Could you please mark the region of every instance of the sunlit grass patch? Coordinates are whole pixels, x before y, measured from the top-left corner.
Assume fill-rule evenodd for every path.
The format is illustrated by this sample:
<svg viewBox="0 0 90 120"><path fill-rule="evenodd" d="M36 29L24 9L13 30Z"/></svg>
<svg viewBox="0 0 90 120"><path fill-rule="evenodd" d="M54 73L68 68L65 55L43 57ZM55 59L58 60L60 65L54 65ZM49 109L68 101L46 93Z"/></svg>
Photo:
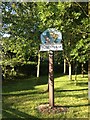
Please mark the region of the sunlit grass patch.
<svg viewBox="0 0 90 120"><path fill-rule="evenodd" d="M54 97L55 105L60 105L65 107L68 109L66 113L55 114L51 114L47 115L46 114L42 114L39 112L38 112L36 108L41 104L48 104L49 102L48 93L47 88L48 90L48 84L47 86L48 80L46 76L44 76L37 79L36 77L35 77L22 80L17 80L13 82L11 81L12 82L3 83L3 118L34 118L32 119L41 118L58 118L56 119L65 118L87 118L88 116L88 93L87 95L88 90L88 86L87 84L88 80L87 75L83 78L79 74L77 77L77 84L75 85L73 80L70 81L68 78L68 75L63 76L55 75L54 82L55 83L54 88L54 93L55 99ZM74 76L73 77L74 79Z"/></svg>

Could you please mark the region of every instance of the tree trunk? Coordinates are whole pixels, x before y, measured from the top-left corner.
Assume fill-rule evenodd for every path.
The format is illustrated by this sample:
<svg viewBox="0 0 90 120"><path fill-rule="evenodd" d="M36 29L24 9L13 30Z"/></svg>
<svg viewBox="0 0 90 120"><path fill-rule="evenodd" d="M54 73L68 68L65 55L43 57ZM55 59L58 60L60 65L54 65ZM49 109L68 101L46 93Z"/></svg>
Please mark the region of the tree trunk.
<svg viewBox="0 0 90 120"><path fill-rule="evenodd" d="M69 61L68 65L69 63L69 80L72 80L71 68L71 63Z"/></svg>
<svg viewBox="0 0 90 120"><path fill-rule="evenodd" d="M77 83L77 67L78 65L76 61L75 66L75 86Z"/></svg>
<svg viewBox="0 0 90 120"><path fill-rule="evenodd" d="M64 59L64 74L66 74L66 59Z"/></svg>
<svg viewBox="0 0 90 120"><path fill-rule="evenodd" d="M38 60L37 71L37 77L39 77L40 69L40 52L38 52Z"/></svg>
<svg viewBox="0 0 90 120"><path fill-rule="evenodd" d="M84 64L82 63L81 68L82 70L81 71L83 79L84 77Z"/></svg>

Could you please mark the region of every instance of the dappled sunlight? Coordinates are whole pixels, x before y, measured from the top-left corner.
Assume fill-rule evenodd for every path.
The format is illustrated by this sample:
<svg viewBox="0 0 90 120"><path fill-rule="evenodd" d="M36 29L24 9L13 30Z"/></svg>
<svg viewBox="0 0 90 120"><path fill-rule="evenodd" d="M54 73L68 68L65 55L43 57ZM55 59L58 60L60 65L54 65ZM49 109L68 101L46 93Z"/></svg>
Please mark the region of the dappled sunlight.
<svg viewBox="0 0 90 120"><path fill-rule="evenodd" d="M60 119L67 120L68 118L73 119L81 118L81 120L89 117L89 111L88 107L89 105L88 101L89 97L89 85L90 77L89 72L90 74L90 46L89 29L89 22L88 18L90 17L89 7L90 9L90 3L88 0L70 1L66 2L63 0L52 0L52 3L48 0L44 2L44 0L40 0L41 2L33 0L30 2L24 2L24 0L18 0L18 2L2 2L1 5L2 19L0 23L3 29L0 33L2 40L0 46L2 48L1 53L0 67L2 83L1 87L2 97L2 115L3 119L12 119L12 120L16 119L20 120L21 118L25 120L29 119L31 120L42 119L46 118L46 120L53 119L62 120ZM38 106L42 107L39 112ZM45 107L47 104L48 108Z"/></svg>
<svg viewBox="0 0 90 120"><path fill-rule="evenodd" d="M48 104L49 102L49 95L47 90L48 88L48 79L45 79L48 77L43 77L39 78L30 78L27 80L23 80L21 83L20 81L16 82L13 83L13 82L7 84L7 86L5 85L3 85L3 117L8 117L9 114L11 114L11 117L22 118L23 118L26 116L30 118L31 116L31 118L35 116L39 118L47 118L47 116L42 114L38 112L36 108L41 104ZM70 81L68 78L68 75L63 76L61 77L60 78L58 74L58 77L55 77L54 81L55 85L54 85L55 105L58 105L63 106L67 108L67 113L65 113L65 115L61 113L57 115L58 114L52 114L54 115L49 114L48 116L49 118L56 117L58 118L59 116L68 117L66 118L79 117L87 117L88 109L88 96L87 92L88 90L88 86L84 86L87 84L87 77L83 78L82 79L80 75L78 75L77 80L77 85L74 84L74 81ZM22 114L22 115L18 112L20 111ZM14 85L13 87L9 87L13 85ZM15 111L12 110L16 109L15 110ZM84 113L86 114L83 114Z"/></svg>

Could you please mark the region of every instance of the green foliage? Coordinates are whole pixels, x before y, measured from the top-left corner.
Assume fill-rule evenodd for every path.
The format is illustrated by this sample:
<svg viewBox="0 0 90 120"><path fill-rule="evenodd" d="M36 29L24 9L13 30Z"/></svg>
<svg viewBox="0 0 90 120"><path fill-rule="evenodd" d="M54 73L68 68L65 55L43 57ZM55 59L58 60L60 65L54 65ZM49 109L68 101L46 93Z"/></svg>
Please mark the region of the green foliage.
<svg viewBox="0 0 90 120"><path fill-rule="evenodd" d="M81 61L81 57L83 58L82 61L83 62L85 62L88 58L86 54L87 52L87 46L88 48L87 40L90 44L90 41L86 39L88 39L88 38L87 34L88 36L89 25L87 11L87 5L89 4L85 3L86 4L80 3L72 3L70 7L71 8L66 8L67 11L68 9L68 14L66 10L64 18L65 19L64 22L65 26L64 24L64 33L63 35L64 39L63 37L64 41L64 57L69 61L71 61L75 59L79 61L80 63ZM73 52L73 56L72 54Z"/></svg>
<svg viewBox="0 0 90 120"><path fill-rule="evenodd" d="M73 59L75 59L81 63L85 63L89 58L87 52L88 54L89 44L87 44L89 41L88 37L87 39L82 39L77 43L75 48L72 50L71 54L73 57Z"/></svg>
<svg viewBox="0 0 90 120"><path fill-rule="evenodd" d="M2 46L3 44L2 51L2 55L3 59L2 64L4 66L10 65L13 69L15 65L20 64L25 64L30 61L36 61L35 57L36 58L39 47L40 41L40 34L45 30L48 28L52 27L56 28L60 31L61 31L63 35L63 39L62 41L64 49L63 54L61 52L54 56L60 61L64 58L71 62L71 61L75 59L80 62L86 62L88 59L88 55L86 54L89 48L90 42L89 37L88 39L89 28L90 24L89 23L87 12L87 8L88 4L86 3L79 3L75 2L70 3L66 2L65 3L61 2L52 2L54 3L48 2L39 2L35 3L35 2L30 3L28 2L17 3L3 2L1 8L2 6L2 21L3 29L1 34L3 35L6 33L10 35L9 37L2 37ZM81 59L82 56L82 61ZM31 59L34 58L33 60Z"/></svg>
<svg viewBox="0 0 90 120"><path fill-rule="evenodd" d="M4 77L5 75L5 71L6 67L4 67L9 65L13 70L14 68L14 66L18 64L22 64L21 65L26 63L33 57L37 56L37 53L39 45L38 43L40 42L39 37L39 31L37 31L37 23L38 21L36 4L34 3L30 4L26 3L4 3L2 4L2 8L3 26L3 30L2 32L3 34L6 33L10 34L10 37L1 39L3 40L2 55L3 59L2 64L4 72Z"/></svg>

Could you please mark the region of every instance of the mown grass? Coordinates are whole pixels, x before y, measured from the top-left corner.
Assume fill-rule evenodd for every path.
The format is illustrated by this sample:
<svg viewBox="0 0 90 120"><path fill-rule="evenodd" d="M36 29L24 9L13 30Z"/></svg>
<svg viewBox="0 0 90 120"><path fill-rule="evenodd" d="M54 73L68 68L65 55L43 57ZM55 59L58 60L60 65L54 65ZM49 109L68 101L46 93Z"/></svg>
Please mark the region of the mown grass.
<svg viewBox="0 0 90 120"><path fill-rule="evenodd" d="M55 83L54 87L55 101L55 105L58 105L63 106L67 108L67 112L64 113L64 112L57 114L43 114L38 112L37 108L40 104L44 104L48 103L48 94L47 89L48 85L47 84L48 78L45 76L38 78L34 77L25 79L18 79L13 81L5 82L3 84L3 91L2 96L3 94L2 114L3 118L11 118L13 119L18 118L18 119L22 118L26 120L28 117L30 120L33 119L42 119L46 118L48 119L53 118L63 120L61 119L74 118L88 118L88 78L86 74L84 78L81 77L81 75L78 75L77 80L77 85L75 85L75 81L73 79L71 82L68 78L68 75L55 75L54 83ZM73 78L74 79L74 75Z"/></svg>

